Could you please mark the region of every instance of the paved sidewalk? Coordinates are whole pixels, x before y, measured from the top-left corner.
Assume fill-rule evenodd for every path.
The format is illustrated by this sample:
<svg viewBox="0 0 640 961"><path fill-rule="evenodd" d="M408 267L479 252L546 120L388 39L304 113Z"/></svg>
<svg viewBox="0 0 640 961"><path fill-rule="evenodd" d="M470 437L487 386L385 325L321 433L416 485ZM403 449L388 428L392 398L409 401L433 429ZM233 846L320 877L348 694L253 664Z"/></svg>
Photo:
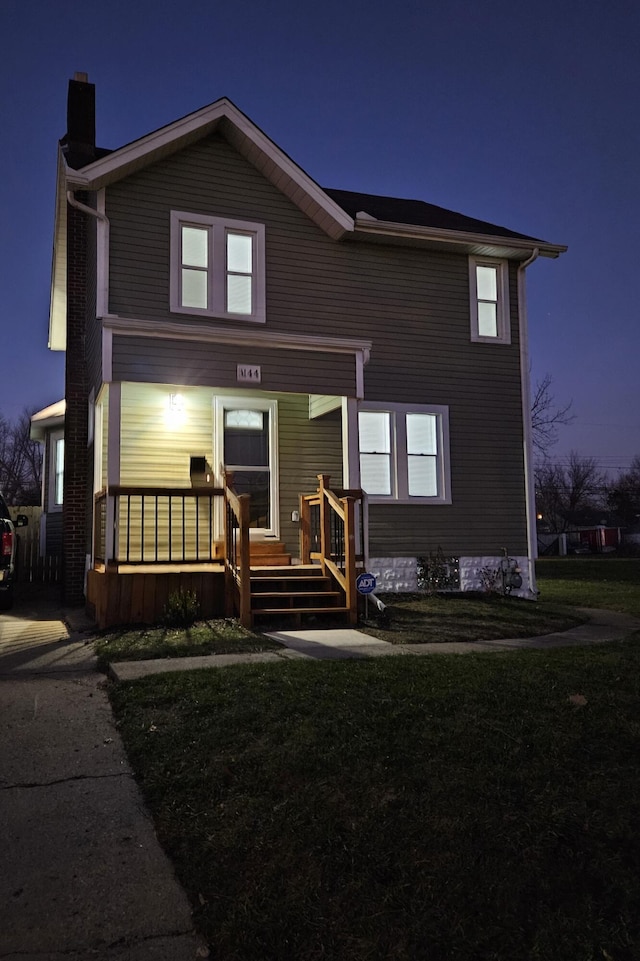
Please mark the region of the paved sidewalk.
<svg viewBox="0 0 640 961"><path fill-rule="evenodd" d="M117 681L126 681L154 674L176 671L202 669L244 663L273 663L296 658L331 659L359 659L383 656L415 656L453 653L457 654L524 649L552 649L570 646L599 644L618 639L640 628L640 619L606 610L580 609L589 619L588 623L564 632L526 638L403 645L394 645L354 629L305 630L270 632L268 636L282 644L283 651L247 654L209 655L180 658L111 663L109 674Z"/></svg>
<svg viewBox="0 0 640 961"><path fill-rule="evenodd" d="M0 822L2 826L2 854L0 858L0 958L24 961L186 961L208 955L194 932L189 904L159 843L132 774L106 697L104 680L95 670L95 660L86 636L66 626L56 602L46 601L33 604L18 603L14 612L0 617Z"/></svg>

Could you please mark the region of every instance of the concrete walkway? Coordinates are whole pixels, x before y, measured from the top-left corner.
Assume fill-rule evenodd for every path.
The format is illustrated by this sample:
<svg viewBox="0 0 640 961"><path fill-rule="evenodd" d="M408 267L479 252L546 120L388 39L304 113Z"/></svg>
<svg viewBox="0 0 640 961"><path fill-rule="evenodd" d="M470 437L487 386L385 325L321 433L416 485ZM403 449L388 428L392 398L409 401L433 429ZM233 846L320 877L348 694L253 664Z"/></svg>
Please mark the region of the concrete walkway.
<svg viewBox="0 0 640 961"><path fill-rule="evenodd" d="M60 607L50 598L18 603L14 611L0 616L0 823L2 827L2 852L0 856L0 958L4 961L87 961L189 961L209 954L195 935L189 905L157 840L152 823L132 775L111 711L87 636L65 625Z"/></svg>
<svg viewBox="0 0 640 961"><path fill-rule="evenodd" d="M594 609L578 609L589 619L588 623L564 632L526 638L403 645L394 645L355 629L303 630L271 632L267 635L284 646L281 651L260 653L195 656L182 658L112 663L109 668L110 674L117 681L132 680L152 674L217 667L243 663L265 663L302 658L333 660L340 659L359 659L383 656L415 656L437 654L457 654L524 649L552 649L570 646L598 644L618 639L640 628L640 619L610 611Z"/></svg>

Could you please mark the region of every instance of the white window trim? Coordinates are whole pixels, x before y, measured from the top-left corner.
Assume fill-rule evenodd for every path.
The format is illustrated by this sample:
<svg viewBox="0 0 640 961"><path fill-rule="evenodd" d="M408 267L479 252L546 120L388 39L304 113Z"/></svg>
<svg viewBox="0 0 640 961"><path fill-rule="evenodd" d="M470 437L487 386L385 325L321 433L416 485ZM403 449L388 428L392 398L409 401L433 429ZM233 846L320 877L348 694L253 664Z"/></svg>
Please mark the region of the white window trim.
<svg viewBox="0 0 640 961"><path fill-rule="evenodd" d="M451 485L449 420L449 407L444 405L410 405L391 403L362 401L358 406L358 412L384 412L390 414L391 454L391 495L368 495L368 503L373 504L379 503L428 504L452 504ZM410 496L408 492L408 466L406 420L406 414L431 414L437 416L437 437L438 453L437 457L438 495L432 497Z"/></svg>
<svg viewBox="0 0 640 961"><path fill-rule="evenodd" d="M57 444L59 440L64 440L64 430L62 429L57 431L51 432L49 439L49 452L48 491L48 513L61 512L64 504L55 502L56 474L56 460Z"/></svg>
<svg viewBox="0 0 640 961"><path fill-rule="evenodd" d="M509 279L508 260L470 256L469 262L470 313L471 317L471 342L511 344L511 331L509 297ZM478 303L476 266L485 266L497 268L497 336L486 336L480 335L478 327Z"/></svg>
<svg viewBox="0 0 640 961"><path fill-rule="evenodd" d="M171 253L170 311L175 313L213 317L237 321L266 323L265 276L265 229L264 224L177 211L171 211ZM206 309L181 306L181 228L184 224L208 228L208 305ZM253 281L253 310L251 314L231 313L226 310L226 231L235 231L252 236L254 262Z"/></svg>

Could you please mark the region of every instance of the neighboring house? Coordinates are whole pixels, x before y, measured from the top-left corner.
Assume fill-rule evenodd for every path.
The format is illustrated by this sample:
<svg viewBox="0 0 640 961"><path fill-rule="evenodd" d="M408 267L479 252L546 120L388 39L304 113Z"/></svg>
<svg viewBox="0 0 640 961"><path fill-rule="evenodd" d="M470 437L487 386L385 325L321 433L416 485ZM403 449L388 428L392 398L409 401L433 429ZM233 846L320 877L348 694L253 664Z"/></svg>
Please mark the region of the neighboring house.
<svg viewBox="0 0 640 961"><path fill-rule="evenodd" d="M63 520L64 446L65 401L61 400L34 414L31 418L30 438L43 444L42 497L42 512L40 520L40 556L58 556L62 554L63 542L62 532Z"/></svg>
<svg viewBox="0 0 640 961"><path fill-rule="evenodd" d="M535 515L531 479L525 268L538 256L556 257L566 249L422 202L321 188L226 98L111 152L95 146L94 87L80 74L69 85L68 132L60 143L49 347L67 352L63 532L66 600L81 603L85 593L101 624L156 617L169 590L194 588L207 612L235 611L249 624L261 608L320 613L326 603L355 620L354 573L367 567L382 589L415 589L419 558L452 557L463 590L482 585L482 568L498 566L504 550L520 563L525 597L534 594Z"/></svg>

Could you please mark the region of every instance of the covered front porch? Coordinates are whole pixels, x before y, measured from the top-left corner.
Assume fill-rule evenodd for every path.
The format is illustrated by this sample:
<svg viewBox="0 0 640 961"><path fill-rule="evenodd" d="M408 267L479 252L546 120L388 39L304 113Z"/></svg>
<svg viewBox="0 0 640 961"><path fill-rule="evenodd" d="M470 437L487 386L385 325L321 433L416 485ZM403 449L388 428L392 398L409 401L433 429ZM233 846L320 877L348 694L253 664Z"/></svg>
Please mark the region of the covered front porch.
<svg viewBox="0 0 640 961"><path fill-rule="evenodd" d="M100 629L122 624L159 622L171 593L188 590L197 596L201 617L237 616L244 627L284 620L297 627L305 618L353 624L357 621L356 577L364 565L366 533L366 503L361 491L331 488L329 475L318 475L316 491L298 496L299 556L294 558L286 551L284 542L273 537L253 537L251 494L234 491L234 477L225 473L222 487L195 486L191 489L129 486L114 486L99 491L94 498L94 560L87 576L87 604ZM216 538L216 516L222 514L223 539Z"/></svg>

